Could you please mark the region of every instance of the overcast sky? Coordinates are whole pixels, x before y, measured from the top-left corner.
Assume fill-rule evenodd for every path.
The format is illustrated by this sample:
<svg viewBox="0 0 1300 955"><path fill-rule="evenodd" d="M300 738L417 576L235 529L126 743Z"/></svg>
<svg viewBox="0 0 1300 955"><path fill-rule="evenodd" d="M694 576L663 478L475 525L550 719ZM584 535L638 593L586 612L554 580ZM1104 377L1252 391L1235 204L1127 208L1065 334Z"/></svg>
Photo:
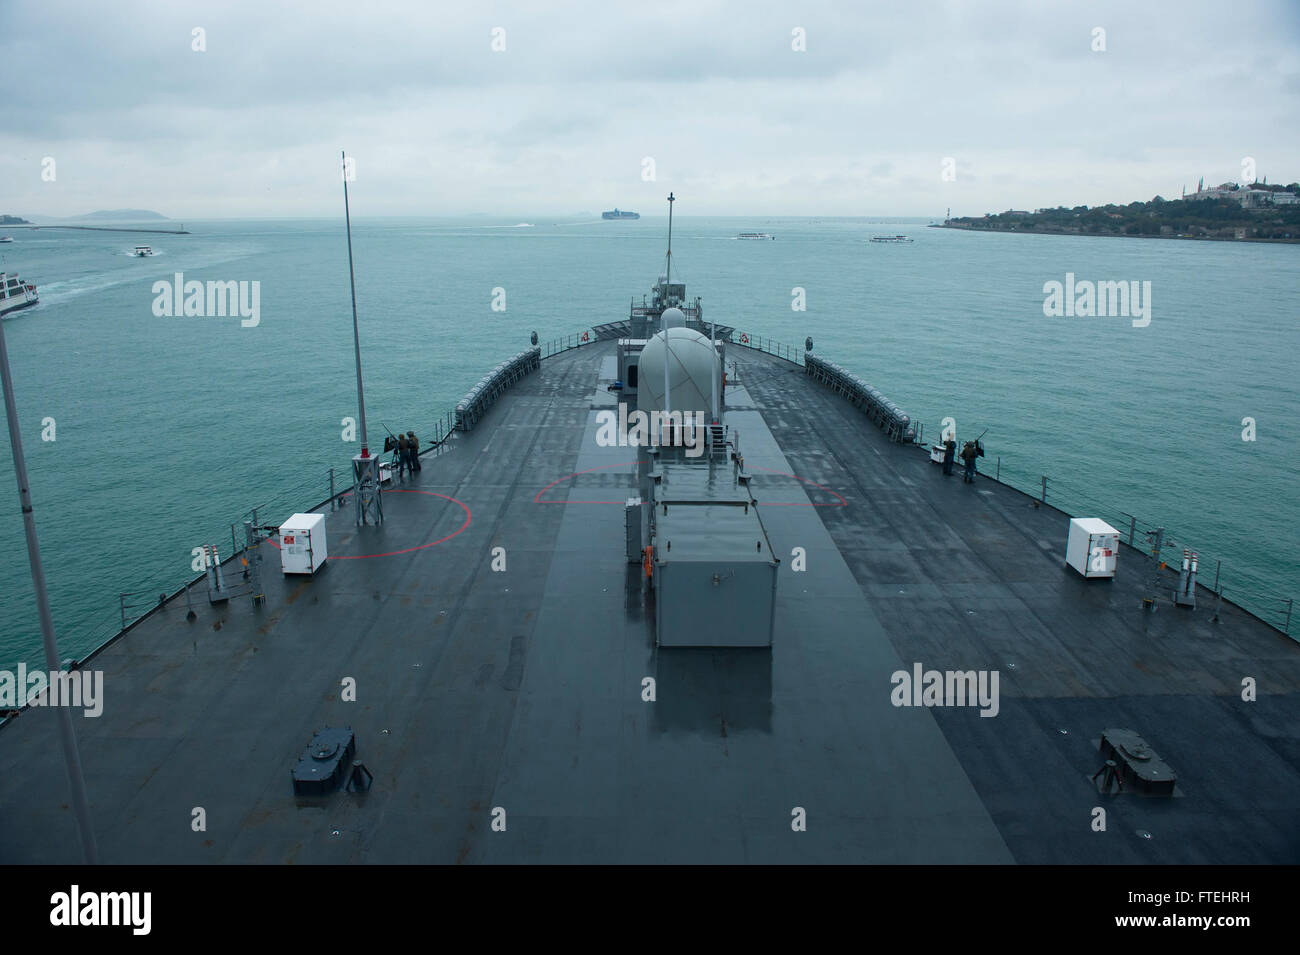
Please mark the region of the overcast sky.
<svg viewBox="0 0 1300 955"><path fill-rule="evenodd" d="M658 215L670 188L687 200L677 210L695 215L953 215L1178 196L1182 185L1240 179L1245 156L1272 182L1300 181L1300 1L1208 3L1200 0L1089 2L689 2L335 3L0 0L0 213L70 215L108 208L149 208L178 219L338 215L340 147L356 158L354 213L361 215L565 215L620 206ZM54 158L55 181L41 179L44 157ZM654 182L642 178L646 156L654 159ZM1105 52L1094 51L1096 27L1104 29ZM796 27L804 31L806 51L794 51ZM504 51L492 49L497 27L504 29ZM943 180L945 157L953 158L954 180ZM193 50L200 27L207 50Z"/></svg>

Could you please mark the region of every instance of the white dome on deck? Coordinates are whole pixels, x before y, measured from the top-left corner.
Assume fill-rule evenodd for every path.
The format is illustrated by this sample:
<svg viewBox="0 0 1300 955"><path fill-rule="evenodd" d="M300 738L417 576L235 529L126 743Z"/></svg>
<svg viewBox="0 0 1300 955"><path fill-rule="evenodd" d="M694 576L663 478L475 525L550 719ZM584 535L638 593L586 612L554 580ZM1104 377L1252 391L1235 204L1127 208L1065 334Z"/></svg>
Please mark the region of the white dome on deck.
<svg viewBox="0 0 1300 955"><path fill-rule="evenodd" d="M660 329L684 327L686 323L686 318L684 312L680 309L675 307L671 307L663 310L660 319Z"/></svg>
<svg viewBox="0 0 1300 955"><path fill-rule="evenodd" d="M698 411L708 415L711 410L710 392L713 380L721 383L721 372L717 357L706 336L686 327L669 327L666 332L659 332L649 339L640 356L638 379L638 408L643 411L664 410L665 362L668 369L669 411ZM668 342L665 349L665 334Z"/></svg>

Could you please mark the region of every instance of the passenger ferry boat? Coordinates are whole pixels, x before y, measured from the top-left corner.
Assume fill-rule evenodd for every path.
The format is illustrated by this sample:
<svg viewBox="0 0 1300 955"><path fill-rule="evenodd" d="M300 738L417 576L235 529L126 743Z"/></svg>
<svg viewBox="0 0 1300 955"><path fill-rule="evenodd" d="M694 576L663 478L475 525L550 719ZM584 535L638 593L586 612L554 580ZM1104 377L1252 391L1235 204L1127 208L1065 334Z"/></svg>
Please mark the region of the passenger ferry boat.
<svg viewBox="0 0 1300 955"><path fill-rule="evenodd" d="M752 240L774 240L775 236L770 234L759 232L742 232L736 236L737 239Z"/></svg>
<svg viewBox="0 0 1300 955"><path fill-rule="evenodd" d="M136 246L133 254L138 257L145 257L155 255L150 246Z"/></svg>
<svg viewBox="0 0 1300 955"><path fill-rule="evenodd" d="M6 316L11 312L36 304L38 300L37 290L34 285L24 283L20 277L0 272L0 316Z"/></svg>

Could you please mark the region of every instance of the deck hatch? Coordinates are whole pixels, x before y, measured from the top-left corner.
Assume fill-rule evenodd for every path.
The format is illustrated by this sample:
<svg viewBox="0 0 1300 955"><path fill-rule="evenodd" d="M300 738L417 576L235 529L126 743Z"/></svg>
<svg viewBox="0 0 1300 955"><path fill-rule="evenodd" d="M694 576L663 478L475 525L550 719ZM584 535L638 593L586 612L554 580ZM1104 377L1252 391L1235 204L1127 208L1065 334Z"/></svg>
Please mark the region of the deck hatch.
<svg viewBox="0 0 1300 955"><path fill-rule="evenodd" d="M355 737L351 728L333 728L327 727L316 732L292 771L294 795L325 795L338 788L355 753Z"/></svg>
<svg viewBox="0 0 1300 955"><path fill-rule="evenodd" d="M1170 766L1162 760L1142 737L1132 730L1111 728L1103 731L1099 745L1099 752L1106 764L1098 774L1104 781L1102 785L1108 789L1110 782L1117 774L1122 790L1147 795L1175 796L1176 775Z"/></svg>

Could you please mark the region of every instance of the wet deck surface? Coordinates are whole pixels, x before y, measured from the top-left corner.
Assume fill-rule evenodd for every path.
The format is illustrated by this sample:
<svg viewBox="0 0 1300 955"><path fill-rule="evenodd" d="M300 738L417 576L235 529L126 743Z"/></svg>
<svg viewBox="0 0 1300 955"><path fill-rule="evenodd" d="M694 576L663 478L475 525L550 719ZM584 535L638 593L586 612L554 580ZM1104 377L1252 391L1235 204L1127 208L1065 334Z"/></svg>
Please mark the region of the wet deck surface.
<svg viewBox="0 0 1300 955"><path fill-rule="evenodd" d="M786 362L735 347L740 380L727 399L780 567L775 647L769 650L656 650L638 568L624 562L623 501L634 492L633 449L597 447L595 413L615 400L605 389L613 345L602 343L556 357L512 389L475 430L425 458L420 476L386 497L384 527L356 529L350 508L327 516L331 561L312 579L280 578L277 554L267 547L267 606L255 611L244 598L186 621L183 599L146 620L90 662L105 673L104 715L76 720L101 856L107 862L773 862L1300 862L1300 646L1230 606L1215 625L1208 610L1140 612L1139 555L1125 549L1117 581L1083 581L1062 566L1067 518L993 482L945 478L921 450L891 445L860 413ZM0 728L0 861L77 862L79 853L53 715L32 709ZM1110 725L1136 729L1179 774L1179 797L1099 796L1087 778L1101 766L1093 741ZM317 728L350 724L375 782L370 793L296 799L288 774ZM890 674L919 662L927 669L999 671L1001 711L892 706ZM1090 831L1094 805L1108 809L1107 832ZM1258 680L1259 701L1241 702L1242 678ZM344 678L356 679L357 703L340 699ZM806 810L807 832L791 831L795 807ZM644 678L656 679L656 702L642 701ZM191 830L194 808L206 810L206 832ZM792 570L794 547L807 552L807 571ZM494 807L505 809L505 832L491 830ZM505 571L492 570L496 547L504 548Z"/></svg>

